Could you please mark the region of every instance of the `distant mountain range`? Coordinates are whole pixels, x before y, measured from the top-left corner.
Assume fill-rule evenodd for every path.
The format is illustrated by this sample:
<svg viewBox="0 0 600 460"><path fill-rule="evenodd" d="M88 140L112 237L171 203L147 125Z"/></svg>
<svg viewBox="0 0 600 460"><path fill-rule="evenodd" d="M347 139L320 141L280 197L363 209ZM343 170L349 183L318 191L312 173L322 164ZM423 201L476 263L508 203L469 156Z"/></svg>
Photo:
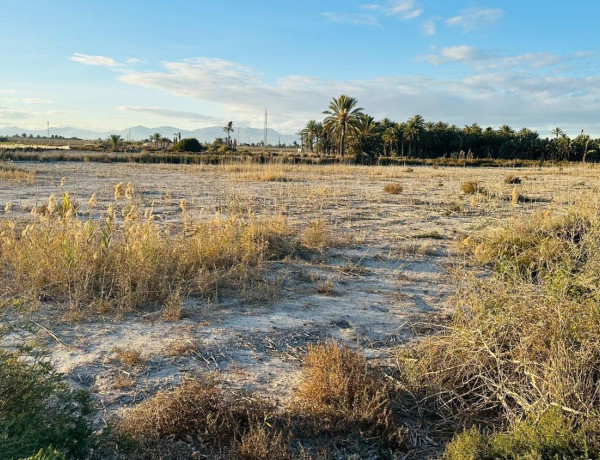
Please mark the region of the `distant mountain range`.
<svg viewBox="0 0 600 460"><path fill-rule="evenodd" d="M164 126L153 128L149 128L142 126L136 126L124 130L96 131L68 127L58 128L50 128L50 135L62 136L66 138L76 137L82 139L95 140L99 138L105 139L111 134L120 134L124 139L139 140L147 139L154 133L158 132L164 137L171 139L175 138L175 133L181 133L181 138L194 137L203 143L211 143L217 138L222 138L227 136L220 126L201 128L191 131L169 126ZM264 130L255 128L245 127L243 128L235 128L235 132L231 134L232 138L239 139L239 143L259 143L263 141ZM280 143L290 145L295 141L299 141L298 136L281 134L271 128L267 130L267 141L271 146ZM26 133L35 136L47 136L47 130L30 130L12 126L0 127L0 135L9 136Z"/></svg>

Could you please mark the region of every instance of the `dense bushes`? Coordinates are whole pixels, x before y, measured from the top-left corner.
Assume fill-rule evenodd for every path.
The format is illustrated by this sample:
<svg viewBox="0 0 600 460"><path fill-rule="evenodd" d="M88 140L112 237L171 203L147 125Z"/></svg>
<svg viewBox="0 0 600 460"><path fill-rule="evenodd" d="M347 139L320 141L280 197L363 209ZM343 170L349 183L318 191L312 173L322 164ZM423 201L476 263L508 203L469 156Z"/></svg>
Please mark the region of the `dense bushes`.
<svg viewBox="0 0 600 460"><path fill-rule="evenodd" d="M38 359L28 363L22 360L15 354L0 351L0 458L7 459L32 456L43 459L60 459L63 453L72 458L86 458L91 444L92 434L86 418L91 409L88 395L84 392L70 390L62 381L60 376L53 371L50 365Z"/></svg>
<svg viewBox="0 0 600 460"><path fill-rule="evenodd" d="M534 445L538 431L548 423L556 425L556 432L569 432L578 427L594 425L597 421L595 414L600 404L597 388L600 383L600 216L594 204L564 213L545 212L525 220L510 222L503 227L480 232L463 241L462 249L476 262L493 271L485 277L476 273L462 285L456 298L456 312L452 325L447 329L427 338L403 354L401 359L414 390L423 392L441 413L458 426L490 426L500 430L519 422L521 428L488 437L476 430L462 435L451 447L472 445L493 455L452 456L448 458L523 458L497 453L499 442L518 453L516 441L508 441L517 435ZM585 445L573 438L563 445L582 453ZM549 458L541 446L541 457L526 458ZM540 426L532 421L541 416ZM544 416L552 410L555 416ZM551 451L562 455L562 450ZM521 422L526 417L530 422Z"/></svg>
<svg viewBox="0 0 600 460"><path fill-rule="evenodd" d="M173 148L174 151L183 152L189 152L196 153L204 151L205 147L195 138L184 138L179 141Z"/></svg>

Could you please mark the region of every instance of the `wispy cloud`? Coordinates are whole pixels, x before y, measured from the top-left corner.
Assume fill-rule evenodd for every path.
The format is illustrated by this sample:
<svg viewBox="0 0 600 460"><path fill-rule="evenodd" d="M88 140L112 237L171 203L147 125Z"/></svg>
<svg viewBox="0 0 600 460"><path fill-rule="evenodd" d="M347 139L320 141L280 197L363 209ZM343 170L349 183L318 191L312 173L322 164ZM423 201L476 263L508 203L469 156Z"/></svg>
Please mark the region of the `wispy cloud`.
<svg viewBox="0 0 600 460"><path fill-rule="evenodd" d="M472 63L486 58L487 56L481 51L478 48L466 45L460 45L458 46L446 47L441 49L438 53L423 56L422 59L434 65L439 65L450 62Z"/></svg>
<svg viewBox="0 0 600 460"><path fill-rule="evenodd" d="M165 118L173 118L184 119L190 121L198 121L215 123L219 123L223 120L214 117L201 114L200 113L184 111L158 107L132 106L121 106L116 108L117 111L126 111L144 113L154 115Z"/></svg>
<svg viewBox="0 0 600 460"><path fill-rule="evenodd" d="M427 20L422 26L422 30L424 35L428 36L432 36L436 34L436 24L434 20Z"/></svg>
<svg viewBox="0 0 600 460"><path fill-rule="evenodd" d="M26 98L22 98L11 97L7 98L1 98L5 103L14 104L38 105L44 105L53 104L54 102L53 100L42 98L32 98L34 97Z"/></svg>
<svg viewBox="0 0 600 460"><path fill-rule="evenodd" d="M461 63L478 71L487 70L513 70L517 69L526 70L540 70L573 63L591 56L590 52L579 52L568 55L561 56L550 52L528 53L519 55L507 56L494 52L490 52L482 50L476 47L465 45L454 46L442 48L435 53L424 55L420 59L437 66L448 63Z"/></svg>
<svg viewBox="0 0 600 460"><path fill-rule="evenodd" d="M346 13L324 12L323 16L327 18L329 21L337 23L344 23L354 25L359 25L374 26L379 24L378 19L373 15L368 14L350 13Z"/></svg>
<svg viewBox="0 0 600 460"><path fill-rule="evenodd" d="M13 120L19 120L33 118L36 114L30 112L19 110L13 110L9 108L4 107L0 107L0 120L12 121Z"/></svg>
<svg viewBox="0 0 600 460"><path fill-rule="evenodd" d="M98 55L88 55L80 53L74 53L70 58L71 60L82 63L88 65L97 66L114 67L118 67L123 65L119 63L112 58L104 56Z"/></svg>
<svg viewBox="0 0 600 460"><path fill-rule="evenodd" d="M554 73L536 70L534 62L545 57L540 55L523 55L502 57L464 45L443 49L435 54L441 61L465 63L475 69L468 77L457 79L401 75L393 77L376 77L358 80L341 80L292 75L280 79L273 83L265 81L261 72L232 62L216 59L200 58L165 63L164 72L130 72L118 78L129 84L165 91L173 95L222 105L228 119L244 119L260 127L265 106L269 108L270 116L277 128L285 132L296 130L308 120L320 114L332 97L345 93L357 98L365 109L376 117L388 116L399 121L419 112L426 118L439 119L460 125L476 121L483 125L509 124L534 128L547 125L576 126L591 133L600 131L600 123L593 124L589 118L600 111L600 77L558 76ZM546 61L556 66L566 59L577 59L573 56L545 56Z"/></svg>
<svg viewBox="0 0 600 460"><path fill-rule="evenodd" d="M494 9L476 8L469 9L461 10L458 15L445 20L447 25L460 28L465 32L469 32L477 28L480 28L488 26L500 20L504 15L504 11L498 8Z"/></svg>
<svg viewBox="0 0 600 460"><path fill-rule="evenodd" d="M361 10L369 11L371 13L343 12L326 12L322 14L331 22L372 26L379 25L379 18L384 17L396 17L405 20L410 20L419 17L424 10L418 6L415 0L389 0L384 3L372 3L358 5Z"/></svg>
<svg viewBox="0 0 600 460"><path fill-rule="evenodd" d="M416 18L420 16L423 12L422 8L418 7L414 0L390 0L384 8L385 13L390 16L397 16L403 19L407 20Z"/></svg>

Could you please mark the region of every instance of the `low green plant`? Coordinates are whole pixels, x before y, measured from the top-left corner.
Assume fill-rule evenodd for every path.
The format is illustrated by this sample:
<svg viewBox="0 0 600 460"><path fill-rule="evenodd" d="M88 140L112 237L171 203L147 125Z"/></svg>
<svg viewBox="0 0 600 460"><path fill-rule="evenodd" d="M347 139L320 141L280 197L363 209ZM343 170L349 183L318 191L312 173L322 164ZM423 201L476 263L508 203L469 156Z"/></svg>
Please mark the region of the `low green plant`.
<svg viewBox="0 0 600 460"><path fill-rule="evenodd" d="M0 351L0 458L6 459L28 457L44 460L70 458L85 458L93 440L92 432L86 417L91 411L91 403L87 392L70 390L61 378L48 363L38 357L31 357L28 363L16 354Z"/></svg>
<svg viewBox="0 0 600 460"><path fill-rule="evenodd" d="M505 431L488 434L476 428L472 428L458 435L449 443L442 460L497 460L504 459L508 460L517 459L564 459L581 460L600 457L600 433L597 422L589 422L582 426L573 421L573 417L569 417L563 414L558 410L550 410L539 417L534 417L517 423L512 427Z"/></svg>

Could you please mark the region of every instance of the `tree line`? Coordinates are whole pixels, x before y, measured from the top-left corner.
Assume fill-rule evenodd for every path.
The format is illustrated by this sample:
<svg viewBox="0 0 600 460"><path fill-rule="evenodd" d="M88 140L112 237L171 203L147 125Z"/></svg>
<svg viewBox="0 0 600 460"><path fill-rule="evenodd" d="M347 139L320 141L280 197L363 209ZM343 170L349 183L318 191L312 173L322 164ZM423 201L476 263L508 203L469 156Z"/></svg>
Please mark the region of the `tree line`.
<svg viewBox="0 0 600 460"><path fill-rule="evenodd" d="M322 121L310 120L299 133L303 150L319 155L354 156L358 161L375 160L379 157L399 156L413 158L479 158L566 161L582 161L597 160L600 143L600 139L593 139L582 131L578 136L571 138L558 127L553 129L551 138L543 138L536 132L524 127L518 131L507 125L494 129L490 127L483 128L476 123L459 127L440 121L427 121L418 114L403 122L396 122L387 118L377 121L362 109L355 98L345 95L332 99L327 110L323 112L326 116Z"/></svg>

